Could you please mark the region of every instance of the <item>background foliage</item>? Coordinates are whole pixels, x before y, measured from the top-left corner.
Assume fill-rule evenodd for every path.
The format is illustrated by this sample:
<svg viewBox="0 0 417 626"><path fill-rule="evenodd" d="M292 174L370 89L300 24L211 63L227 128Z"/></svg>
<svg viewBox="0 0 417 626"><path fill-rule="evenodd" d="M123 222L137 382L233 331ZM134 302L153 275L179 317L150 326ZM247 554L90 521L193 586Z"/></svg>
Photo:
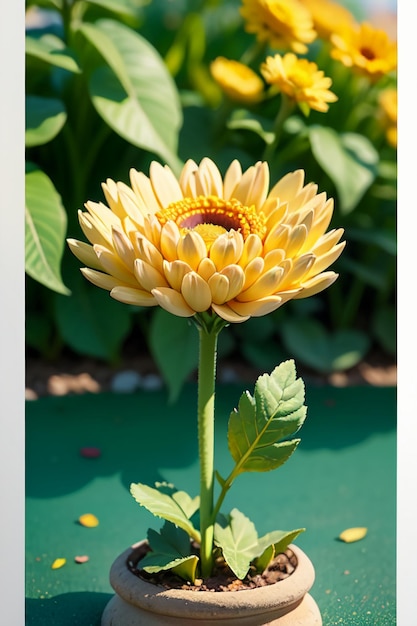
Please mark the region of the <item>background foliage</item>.
<svg viewBox="0 0 417 626"><path fill-rule="evenodd" d="M239 1L87 0L27 1L28 22L26 44L26 200L27 346L45 359L55 359L64 351L91 356L115 365L120 362L124 346L134 338L140 350L148 350L157 363L174 399L197 362L197 335L184 318L175 318L159 308L141 309L119 303L83 279L78 262L66 247L65 238L83 239L76 214L86 200L103 201L100 184L108 178L127 182L130 167L147 172L151 161L157 158L178 173L185 159L211 157L223 171L237 157L245 168L264 157L278 109L274 99L250 107L228 101L210 74L210 62L218 56L239 60L252 45L255 38L244 30ZM349 369L375 348L395 356L396 198L396 150L387 141L378 103L378 93L396 79L384 79L372 88L352 76L352 72L330 57L324 42L313 42L307 55L333 80L332 90L339 98L325 114L312 111L307 118L297 109L285 123L278 151L269 159L272 181L297 168L305 168L307 178L336 199L332 226L345 228L348 247L333 267L341 276L331 288L309 299L292 301L268 316L232 326L222 338L219 357L232 353L266 371L290 356L319 372ZM184 357L180 365L175 357L179 344ZM354 7L360 20L360 8Z"/></svg>

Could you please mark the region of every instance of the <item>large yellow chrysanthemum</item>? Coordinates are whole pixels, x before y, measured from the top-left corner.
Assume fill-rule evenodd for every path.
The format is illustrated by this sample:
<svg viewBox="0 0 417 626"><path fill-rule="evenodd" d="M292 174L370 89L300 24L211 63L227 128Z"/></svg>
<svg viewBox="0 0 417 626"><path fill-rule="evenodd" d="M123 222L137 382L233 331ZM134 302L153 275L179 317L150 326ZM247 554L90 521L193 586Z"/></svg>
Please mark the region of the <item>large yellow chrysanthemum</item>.
<svg viewBox="0 0 417 626"><path fill-rule="evenodd" d="M264 84L260 77L250 68L239 61L227 59L223 57L218 57L210 64L210 70L213 77L220 86L225 94L232 100L245 103L255 103L261 101L263 94Z"/></svg>
<svg viewBox="0 0 417 626"><path fill-rule="evenodd" d="M328 40L332 34L338 33L348 27L353 27L357 24L353 15L348 9L337 2L330 0L300 0L311 13L314 27L319 37L323 39Z"/></svg>
<svg viewBox="0 0 417 626"><path fill-rule="evenodd" d="M223 179L216 165L206 157L199 165L190 159L185 165L178 180L168 167L152 161L149 177L133 169L130 173L131 187L108 179L102 187L109 206L91 201L86 203L87 212L78 212L83 232L92 245L71 239L68 243L74 254L88 266L81 270L86 278L96 285L110 291L110 295L121 302L142 306L159 306L176 315L186 317L207 311L215 314L229 322L242 322L252 316L261 316L274 310L290 299L307 297L323 290L335 281L338 275L331 271L325 271L339 256L345 244L339 242L344 229L326 231L332 216L334 202L323 193L317 194L317 185L310 183L304 186L304 170L299 170L286 175L269 191L269 169L266 162L258 162L243 173L237 160L232 162Z"/></svg>
<svg viewBox="0 0 417 626"><path fill-rule="evenodd" d="M317 34L313 27L313 21L310 13L304 5L298 0L242 0L241 14L245 21L245 30L256 35L259 42L268 42L273 48L287 50L289 49L302 54L308 51L307 45L316 39Z"/></svg>
<svg viewBox="0 0 417 626"><path fill-rule="evenodd" d="M331 41L334 46L331 52L331 56L335 59L341 61L345 66L350 67L374 81L376 81L397 69L397 44L389 38L385 31L377 29L366 23L362 23L359 27L346 29L342 32L331 36Z"/></svg>
<svg viewBox="0 0 417 626"><path fill-rule="evenodd" d="M337 101L337 96L329 90L332 84L332 80L324 75L324 71L318 70L316 63L310 62L306 59L299 59L294 53L288 53L283 56L278 54L272 57L267 57L266 61L261 65L261 72L267 83L274 85L282 92L298 103L305 103L312 109L322 112L326 112L329 108L327 103Z"/></svg>

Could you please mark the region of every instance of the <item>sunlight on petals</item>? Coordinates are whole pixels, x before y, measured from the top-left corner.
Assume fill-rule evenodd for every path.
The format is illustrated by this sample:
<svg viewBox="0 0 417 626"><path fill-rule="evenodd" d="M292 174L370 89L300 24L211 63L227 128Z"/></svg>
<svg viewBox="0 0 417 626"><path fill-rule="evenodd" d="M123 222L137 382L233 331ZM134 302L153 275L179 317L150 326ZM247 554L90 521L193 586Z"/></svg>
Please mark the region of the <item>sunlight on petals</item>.
<svg viewBox="0 0 417 626"><path fill-rule="evenodd" d="M168 284L164 276L156 269L147 263L140 259L136 259L134 265L134 273L140 286L146 291L152 291L152 289L159 287L168 287Z"/></svg>
<svg viewBox="0 0 417 626"><path fill-rule="evenodd" d="M156 302L152 294L140 289L135 289L130 287L116 286L110 292L110 296L119 301L124 303L133 305L138 306L155 306Z"/></svg>
<svg viewBox="0 0 417 626"><path fill-rule="evenodd" d="M79 260L94 269L101 270L103 269L99 262L92 246L83 242L70 238L66 241L75 257Z"/></svg>
<svg viewBox="0 0 417 626"><path fill-rule="evenodd" d="M160 306L167 311L179 317L190 317L196 313L191 307L189 307L181 293L169 288L159 288L153 290L152 294Z"/></svg>

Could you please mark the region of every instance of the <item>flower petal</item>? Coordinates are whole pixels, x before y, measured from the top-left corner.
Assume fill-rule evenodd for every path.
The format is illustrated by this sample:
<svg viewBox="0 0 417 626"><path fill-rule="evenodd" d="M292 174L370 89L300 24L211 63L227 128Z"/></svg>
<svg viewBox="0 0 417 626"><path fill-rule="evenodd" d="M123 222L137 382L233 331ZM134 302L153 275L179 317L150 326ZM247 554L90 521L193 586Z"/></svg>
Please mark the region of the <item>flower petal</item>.
<svg viewBox="0 0 417 626"><path fill-rule="evenodd" d="M208 310L210 307L212 299L210 287L208 285L196 272L193 271L186 274L184 277L181 288L181 292L188 306L196 312L202 312Z"/></svg>
<svg viewBox="0 0 417 626"><path fill-rule="evenodd" d="M76 257L80 261L93 268L99 270L103 269L99 262L92 246L83 242L70 238L67 241L67 242L72 252Z"/></svg>
<svg viewBox="0 0 417 626"><path fill-rule="evenodd" d="M119 301L124 303L133 305L138 306L155 306L157 303L153 295L143 290L131 288L132 287L116 286L110 291L110 296Z"/></svg>
<svg viewBox="0 0 417 626"><path fill-rule="evenodd" d="M173 289L164 288L153 289L152 294L160 306L169 312L180 317L190 317L196 313L186 302L182 295Z"/></svg>
<svg viewBox="0 0 417 626"><path fill-rule="evenodd" d="M162 287L168 287L168 284L164 276L156 269L151 265L145 262L140 259L136 259L134 266L134 270L135 276L140 286L146 291L151 292L153 288Z"/></svg>

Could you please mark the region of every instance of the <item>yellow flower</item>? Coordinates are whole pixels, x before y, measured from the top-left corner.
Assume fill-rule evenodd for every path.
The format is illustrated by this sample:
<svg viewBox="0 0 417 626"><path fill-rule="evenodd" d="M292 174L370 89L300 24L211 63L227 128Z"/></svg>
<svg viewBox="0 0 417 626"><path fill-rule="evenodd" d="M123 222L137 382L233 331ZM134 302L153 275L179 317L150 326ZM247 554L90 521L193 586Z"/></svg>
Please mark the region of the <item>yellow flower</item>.
<svg viewBox="0 0 417 626"><path fill-rule="evenodd" d="M262 98L264 86L263 82L259 76L251 69L242 63L234 60L230 60L223 57L218 57L210 65L211 74L227 96L231 99L239 102L250 103L259 102Z"/></svg>
<svg viewBox="0 0 417 626"><path fill-rule="evenodd" d="M268 84L275 85L281 91L298 103L305 103L312 109L322 112L326 112L329 108L327 102L335 102L338 98L333 92L329 91L332 83L331 79L325 76L323 71L319 70L316 64L305 59L298 59L294 53L288 53L283 56L278 54L273 57L268 57L261 67L261 72Z"/></svg>
<svg viewBox="0 0 417 626"><path fill-rule="evenodd" d="M335 59L341 61L346 67L351 67L360 73L366 76L374 82L391 72L397 70L397 46L396 42L391 41L385 31L373 28L370 24L363 23L358 27L345 29L342 33L331 35L331 41L334 46L331 52L331 56Z"/></svg>
<svg viewBox="0 0 417 626"><path fill-rule="evenodd" d="M259 42L268 42L273 47L279 49L289 49L302 54L308 51L307 45L315 39L317 34L314 29L311 14L299 0L242 0L241 14L246 23L245 30L256 35Z"/></svg>
<svg viewBox="0 0 417 626"><path fill-rule="evenodd" d="M131 168L130 175L131 186L108 179L102 186L109 208L103 204L90 201L86 203L87 212L78 211L83 232L92 245L68 239L71 250L87 267L80 270L92 283L109 291L116 300L139 306L159 306L178 316L188 317L208 311L229 322L242 322L253 316L262 316L276 309L291 298L303 298L320 292L336 280L338 274L326 270L339 256L345 244L339 242L344 229L326 231L332 216L334 202L323 193L317 194L317 185L310 183L304 186L304 170L298 170L286 175L269 190L269 170L267 162L259 162L243 172L237 159L231 163L223 179L216 165L206 157L198 166L192 159L186 162L178 180L167 166L152 161L149 177Z"/></svg>
<svg viewBox="0 0 417 626"><path fill-rule="evenodd" d="M396 149L397 145L397 117L398 113L397 104L397 88L388 88L380 93L379 102L381 106L382 112L383 123L386 127L386 137L389 144Z"/></svg>
<svg viewBox="0 0 417 626"><path fill-rule="evenodd" d="M328 40L332 34L339 32L347 27L355 27L356 21L351 12L345 7L331 0L300 0L310 12L313 20L313 26L320 38Z"/></svg>

